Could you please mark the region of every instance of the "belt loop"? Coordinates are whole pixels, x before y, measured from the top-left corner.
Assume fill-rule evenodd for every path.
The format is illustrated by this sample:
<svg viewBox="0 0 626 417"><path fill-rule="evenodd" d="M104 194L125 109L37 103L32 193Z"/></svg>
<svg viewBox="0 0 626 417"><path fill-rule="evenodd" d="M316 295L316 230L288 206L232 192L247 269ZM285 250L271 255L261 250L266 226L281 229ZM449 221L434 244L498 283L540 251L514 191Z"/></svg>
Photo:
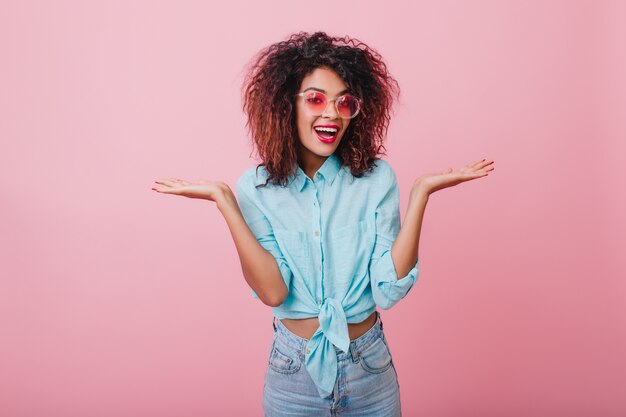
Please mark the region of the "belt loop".
<svg viewBox="0 0 626 417"><path fill-rule="evenodd" d="M380 317L380 312L377 311L377 313L378 319L380 323L381 331L383 330L383 326L382 319Z"/></svg>
<svg viewBox="0 0 626 417"><path fill-rule="evenodd" d="M272 323L274 331L275 332L277 331L277 327L275 323L276 318L273 315Z"/></svg>
<svg viewBox="0 0 626 417"><path fill-rule="evenodd" d="M352 359L354 363L358 363L359 361L359 354L356 346L356 342L355 341L351 341L349 346L349 350L351 354Z"/></svg>

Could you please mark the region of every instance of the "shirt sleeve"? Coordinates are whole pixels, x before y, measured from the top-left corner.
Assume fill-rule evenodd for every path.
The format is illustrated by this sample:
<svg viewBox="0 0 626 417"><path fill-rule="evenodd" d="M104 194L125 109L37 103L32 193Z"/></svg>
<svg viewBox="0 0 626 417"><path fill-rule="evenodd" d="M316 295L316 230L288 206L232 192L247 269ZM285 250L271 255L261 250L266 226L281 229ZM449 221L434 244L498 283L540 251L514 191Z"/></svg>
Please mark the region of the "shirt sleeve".
<svg viewBox="0 0 626 417"><path fill-rule="evenodd" d="M378 205L375 213L376 219L376 236L374 249L370 263L369 270L373 297L376 305L385 310L390 308L406 296L419 276L419 257L412 269L402 278L398 278L391 254L391 247L400 230L399 191L396 176L391 166L387 165L387 174L383 176L382 182L383 196Z"/></svg>
<svg viewBox="0 0 626 417"><path fill-rule="evenodd" d="M258 204L253 197L255 192L254 186L248 176L244 173L237 182L236 186L238 203L244 219L262 247L272 254L276 260L283 279L289 290L293 274L284 257L276 241L272 227L267 218L260 209ZM251 289L252 295L255 299L260 299L254 290Z"/></svg>

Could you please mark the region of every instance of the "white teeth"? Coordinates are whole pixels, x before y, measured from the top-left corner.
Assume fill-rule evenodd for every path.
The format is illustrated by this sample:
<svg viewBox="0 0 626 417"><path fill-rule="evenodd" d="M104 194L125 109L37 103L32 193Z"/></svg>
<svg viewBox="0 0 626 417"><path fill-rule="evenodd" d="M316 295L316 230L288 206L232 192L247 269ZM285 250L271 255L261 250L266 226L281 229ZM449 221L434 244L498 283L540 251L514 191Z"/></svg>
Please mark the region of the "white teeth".
<svg viewBox="0 0 626 417"><path fill-rule="evenodd" d="M337 128L321 127L315 127L314 129L318 131L324 131L332 133L336 133L338 130Z"/></svg>

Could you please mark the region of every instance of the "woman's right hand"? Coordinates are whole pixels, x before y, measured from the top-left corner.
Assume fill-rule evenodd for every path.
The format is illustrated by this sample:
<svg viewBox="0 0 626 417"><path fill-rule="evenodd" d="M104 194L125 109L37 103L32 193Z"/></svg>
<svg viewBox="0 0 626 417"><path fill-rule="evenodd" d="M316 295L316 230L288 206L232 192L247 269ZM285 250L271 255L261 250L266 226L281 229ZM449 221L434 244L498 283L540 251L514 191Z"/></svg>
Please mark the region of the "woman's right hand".
<svg viewBox="0 0 626 417"><path fill-rule="evenodd" d="M188 181L172 178L154 181L160 185L151 189L161 193L184 196L190 198L211 200L216 202L225 195L226 192L232 192L226 183L219 181L202 180L192 181Z"/></svg>

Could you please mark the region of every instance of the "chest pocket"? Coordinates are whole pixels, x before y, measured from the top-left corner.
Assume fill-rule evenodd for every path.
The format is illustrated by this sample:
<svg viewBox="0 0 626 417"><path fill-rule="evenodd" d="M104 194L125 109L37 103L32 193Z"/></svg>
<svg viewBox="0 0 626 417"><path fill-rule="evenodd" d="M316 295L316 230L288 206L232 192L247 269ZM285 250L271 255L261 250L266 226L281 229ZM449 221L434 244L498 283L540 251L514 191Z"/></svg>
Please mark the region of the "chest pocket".
<svg viewBox="0 0 626 417"><path fill-rule="evenodd" d="M334 276L334 283L342 285L348 285L355 279L360 279L366 275L368 266L374 246L375 240L375 229L373 220L362 220L335 229L329 232L329 241L330 249L327 254L330 260L332 266L331 270Z"/></svg>
<svg viewBox="0 0 626 417"><path fill-rule="evenodd" d="M307 235L303 232L291 230L274 228L274 234L277 242L282 253L291 269L294 274L298 273L304 277L308 276L311 270L310 265L310 250Z"/></svg>

